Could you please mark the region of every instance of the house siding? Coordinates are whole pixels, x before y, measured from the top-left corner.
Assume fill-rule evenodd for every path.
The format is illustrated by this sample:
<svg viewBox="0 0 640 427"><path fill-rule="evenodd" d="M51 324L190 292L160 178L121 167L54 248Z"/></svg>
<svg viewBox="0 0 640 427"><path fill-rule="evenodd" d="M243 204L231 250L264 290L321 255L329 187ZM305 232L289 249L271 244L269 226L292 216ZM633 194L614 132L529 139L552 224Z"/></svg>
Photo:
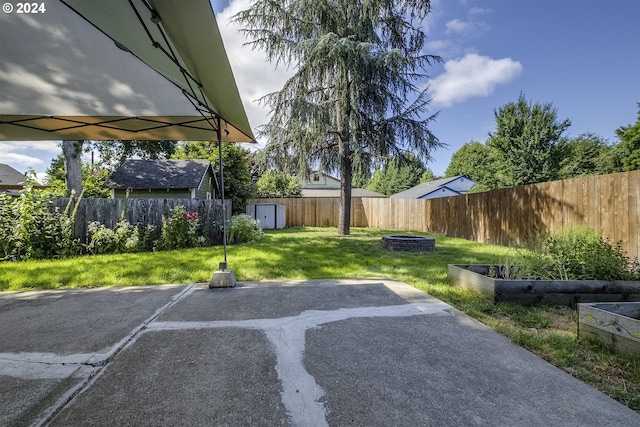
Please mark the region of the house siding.
<svg viewBox="0 0 640 427"><path fill-rule="evenodd" d="M459 195L460 193L445 187L443 187L438 189L417 198L420 199L429 199L445 197L449 197Z"/></svg>
<svg viewBox="0 0 640 427"><path fill-rule="evenodd" d="M200 186L196 191L196 198L203 200L207 200L207 193L209 193L211 199L215 199L212 182L213 182L213 175L209 170L204 177Z"/></svg>
<svg viewBox="0 0 640 427"><path fill-rule="evenodd" d="M135 189L131 190L128 197L132 199L191 199L190 189L181 189L171 190L161 189L157 190ZM124 199L127 197L125 189L115 189L114 194L116 199Z"/></svg>

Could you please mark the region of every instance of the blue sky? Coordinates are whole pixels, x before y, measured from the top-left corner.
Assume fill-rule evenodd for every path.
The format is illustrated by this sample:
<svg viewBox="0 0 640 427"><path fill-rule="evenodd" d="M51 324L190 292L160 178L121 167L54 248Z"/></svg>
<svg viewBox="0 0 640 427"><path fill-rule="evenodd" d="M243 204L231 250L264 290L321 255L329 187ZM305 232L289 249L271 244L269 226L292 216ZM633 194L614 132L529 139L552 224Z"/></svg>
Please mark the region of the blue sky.
<svg viewBox="0 0 640 427"><path fill-rule="evenodd" d="M615 129L636 122L640 97L640 0L437 0L432 2L432 13L423 25L428 37L425 52L442 56L444 62L427 70L432 100L432 112L440 111L431 128L434 134L449 147L432 152L433 160L427 165L437 174L443 174L453 153L467 141L485 141L495 125L494 110L505 104L516 100L522 91L531 102L552 103L560 120L568 119L573 123L566 136L573 137L589 131L616 143ZM288 70L266 63L262 54L243 46L245 40L229 22L229 16L249 6L250 0L211 0L251 125L255 128L268 121L268 112L254 101L261 96L280 88L288 76ZM0 162L9 164L22 172L30 167L41 173L47 168L51 158L61 151L54 143L22 143L0 142Z"/></svg>

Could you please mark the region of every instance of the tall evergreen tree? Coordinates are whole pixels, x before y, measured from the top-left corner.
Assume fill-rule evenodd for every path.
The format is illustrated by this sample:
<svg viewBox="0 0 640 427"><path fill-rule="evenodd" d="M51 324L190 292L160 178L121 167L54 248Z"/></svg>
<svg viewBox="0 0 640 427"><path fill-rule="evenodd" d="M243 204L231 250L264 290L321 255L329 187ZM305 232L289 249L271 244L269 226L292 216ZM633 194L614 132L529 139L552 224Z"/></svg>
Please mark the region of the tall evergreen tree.
<svg viewBox="0 0 640 427"><path fill-rule="evenodd" d="M281 90L265 97L264 102L272 108L272 117L261 133L268 138L265 154L281 168L305 177L311 166L327 172L340 171L341 193L338 234L349 234L352 178L354 170L368 170L371 163L396 156L408 150L428 160L431 150L441 145L427 126L436 117L426 115L429 102L426 91L418 89L418 84L426 78L425 68L441 58L423 53L425 35L420 25L430 11L430 0L255 0L251 8L236 15L234 19L243 26L254 47L263 49L270 61L290 67L296 71Z"/></svg>

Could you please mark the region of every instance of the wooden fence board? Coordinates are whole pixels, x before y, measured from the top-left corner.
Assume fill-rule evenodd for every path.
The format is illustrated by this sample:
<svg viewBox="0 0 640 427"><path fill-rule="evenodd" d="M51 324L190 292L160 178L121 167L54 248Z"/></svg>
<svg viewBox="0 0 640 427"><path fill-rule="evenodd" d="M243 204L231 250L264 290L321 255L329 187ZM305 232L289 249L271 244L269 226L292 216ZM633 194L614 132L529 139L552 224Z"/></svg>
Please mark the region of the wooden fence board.
<svg viewBox="0 0 640 427"><path fill-rule="evenodd" d="M612 237L612 242L622 242L623 246L628 246L629 240L629 188L629 174L615 174L615 192L614 194L616 206L614 214L615 216L615 225L614 234Z"/></svg>
<svg viewBox="0 0 640 427"><path fill-rule="evenodd" d="M640 258L640 170L634 171L629 174L629 191L628 196L629 200L628 207L628 221L629 227L628 231L629 241L629 255L632 257L636 257Z"/></svg>
<svg viewBox="0 0 640 427"><path fill-rule="evenodd" d="M604 236L614 240L615 234L615 203L616 199L615 194L615 183L613 175L606 175L601 177L601 198L600 217L601 215L600 227Z"/></svg>
<svg viewBox="0 0 640 427"><path fill-rule="evenodd" d="M177 205L183 205L188 212L197 212L206 230L210 231L210 241L216 243L219 239L218 232L219 226L222 222L222 212L220 200L162 199L81 199L75 217L75 231L82 241L86 242L88 225L93 222L98 222L111 229L121 220L126 220L133 226L139 225L146 229L149 225L159 231L161 228L163 216L167 216ZM69 198L62 198L52 200L52 209L58 208L64 210L69 202ZM231 204L229 200L226 205L228 219L231 215Z"/></svg>
<svg viewBox="0 0 640 427"><path fill-rule="evenodd" d="M513 243L524 244L530 237L545 233L552 233L570 224L588 224L592 229L600 230L613 241L622 240L624 250L634 257L640 252L640 170L609 175L579 178L437 199L421 200L378 198L352 199L352 225L380 229L415 230L503 245ZM339 198L301 199L265 199L271 203L281 203L287 205L287 226L326 226L328 219L331 226L337 226ZM266 200L257 199L249 203L261 202Z"/></svg>

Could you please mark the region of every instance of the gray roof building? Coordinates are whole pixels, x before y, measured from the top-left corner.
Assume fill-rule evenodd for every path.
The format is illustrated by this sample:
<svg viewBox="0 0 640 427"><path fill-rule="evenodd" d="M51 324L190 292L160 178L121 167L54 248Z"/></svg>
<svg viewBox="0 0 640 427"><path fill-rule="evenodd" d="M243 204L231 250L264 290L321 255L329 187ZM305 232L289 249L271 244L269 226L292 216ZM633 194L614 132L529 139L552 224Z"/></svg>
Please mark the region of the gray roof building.
<svg viewBox="0 0 640 427"><path fill-rule="evenodd" d="M112 189L112 197L117 197L128 191L130 197L142 197L143 193L150 198L167 196L163 193L169 194L173 198L210 198L214 188L215 176L210 161L206 160L136 160L126 160L112 175L107 182L107 187Z"/></svg>
<svg viewBox="0 0 640 427"><path fill-rule="evenodd" d="M423 183L406 190L390 196L390 198L417 199L426 199L459 195L469 192L475 184L471 179L465 176L455 176L457 177L439 179Z"/></svg>
<svg viewBox="0 0 640 427"><path fill-rule="evenodd" d="M341 184L340 180L322 172L313 171L307 179L301 179L302 192L301 197L306 198L340 197L340 190ZM383 198L388 196L383 194L368 190L355 187L352 187L352 197L379 197Z"/></svg>
<svg viewBox="0 0 640 427"><path fill-rule="evenodd" d="M23 173L21 173L12 167L8 165L0 163L0 184L5 185L23 185L25 182L25 177Z"/></svg>
<svg viewBox="0 0 640 427"><path fill-rule="evenodd" d="M18 171L9 165L0 163L0 192L16 196L26 183L25 174ZM36 182L33 188L45 188L45 187Z"/></svg>

